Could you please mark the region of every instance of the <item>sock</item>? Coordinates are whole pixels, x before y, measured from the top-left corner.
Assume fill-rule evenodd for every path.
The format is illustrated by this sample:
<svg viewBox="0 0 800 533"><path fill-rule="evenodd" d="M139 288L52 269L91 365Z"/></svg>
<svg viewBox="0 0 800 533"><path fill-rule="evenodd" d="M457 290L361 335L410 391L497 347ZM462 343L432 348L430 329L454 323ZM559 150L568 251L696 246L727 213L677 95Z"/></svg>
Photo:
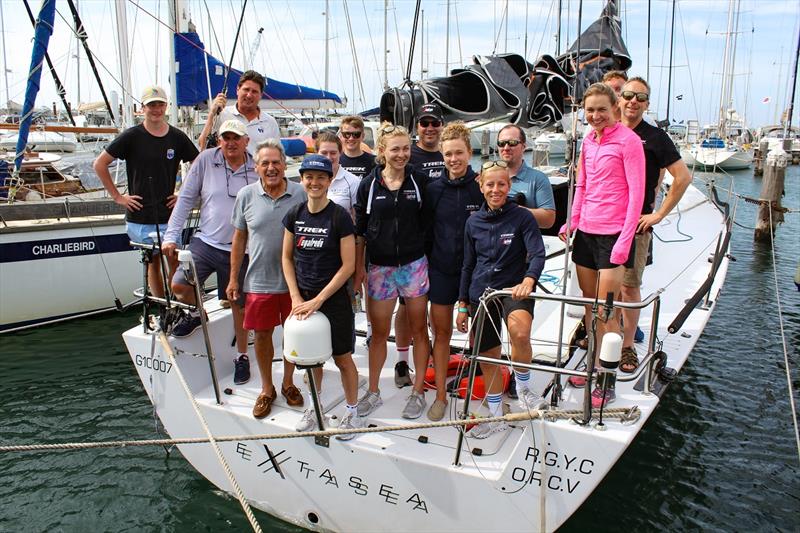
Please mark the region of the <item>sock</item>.
<svg viewBox="0 0 800 533"><path fill-rule="evenodd" d="M372 326L370 322L367 322L367 326L366 337L369 338L372 336Z"/></svg>
<svg viewBox="0 0 800 533"><path fill-rule="evenodd" d="M517 384L517 388L519 392L526 390L530 390L530 371L527 370L523 372L518 371L514 369L514 373Z"/></svg>
<svg viewBox="0 0 800 533"><path fill-rule="evenodd" d="M241 352L240 351L237 355L237 358L241 359L243 356L245 359L249 359L247 353Z"/></svg>
<svg viewBox="0 0 800 533"><path fill-rule="evenodd" d="M486 399L489 410L492 417L502 416L502 394L487 394Z"/></svg>
<svg viewBox="0 0 800 533"><path fill-rule="evenodd" d="M357 416L357 405L352 405L346 404L346 412L352 416Z"/></svg>
<svg viewBox="0 0 800 533"><path fill-rule="evenodd" d="M396 349L398 357L398 362L403 361L407 363L408 363L409 359L409 346L404 346L406 347L397 347Z"/></svg>

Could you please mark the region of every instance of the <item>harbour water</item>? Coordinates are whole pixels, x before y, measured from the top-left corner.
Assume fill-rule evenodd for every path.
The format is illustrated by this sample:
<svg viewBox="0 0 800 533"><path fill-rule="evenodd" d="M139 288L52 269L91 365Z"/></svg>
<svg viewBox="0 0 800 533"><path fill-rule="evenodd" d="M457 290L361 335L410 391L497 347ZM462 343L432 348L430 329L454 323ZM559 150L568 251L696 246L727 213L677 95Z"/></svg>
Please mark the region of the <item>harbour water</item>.
<svg viewBox="0 0 800 533"><path fill-rule="evenodd" d="M731 251L738 261L731 263L725 287L707 329L656 413L599 488L564 526L562 531L642 530L793 531L800 529L800 475L787 392L771 250L751 243L756 206L739 201L735 228ZM0 531L245 531L249 527L237 501L220 492L193 469L175 449L169 456L162 447L65 452L0 454ZM0 376L4 380L0 409L0 442L15 444L158 438L152 409L119 335L138 321L136 312L128 312L66 323L0 337ZM800 294L792 281L800 254L800 166L788 167L784 205L794 210L778 230L775 248L776 270L794 390L800 389ZM732 186L738 194L757 197L762 182L749 171L715 176L721 189ZM269 532L298 530L257 511L258 520Z"/></svg>

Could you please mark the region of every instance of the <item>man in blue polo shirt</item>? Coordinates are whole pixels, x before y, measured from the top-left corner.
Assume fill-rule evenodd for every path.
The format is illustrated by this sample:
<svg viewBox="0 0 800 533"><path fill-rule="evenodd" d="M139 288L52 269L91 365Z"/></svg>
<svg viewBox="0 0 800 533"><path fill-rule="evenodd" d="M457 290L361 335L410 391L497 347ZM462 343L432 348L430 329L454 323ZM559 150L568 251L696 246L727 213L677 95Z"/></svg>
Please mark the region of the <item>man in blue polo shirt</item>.
<svg viewBox="0 0 800 533"><path fill-rule="evenodd" d="M526 137L524 131L518 126L510 124L502 128L498 134L497 144L500 156L508 165L508 169L511 176L511 189L508 196L521 206L527 208L534 216L540 229L546 229L551 227L555 221L556 213L552 187L549 180L545 174L528 166L523 159L526 143Z"/></svg>

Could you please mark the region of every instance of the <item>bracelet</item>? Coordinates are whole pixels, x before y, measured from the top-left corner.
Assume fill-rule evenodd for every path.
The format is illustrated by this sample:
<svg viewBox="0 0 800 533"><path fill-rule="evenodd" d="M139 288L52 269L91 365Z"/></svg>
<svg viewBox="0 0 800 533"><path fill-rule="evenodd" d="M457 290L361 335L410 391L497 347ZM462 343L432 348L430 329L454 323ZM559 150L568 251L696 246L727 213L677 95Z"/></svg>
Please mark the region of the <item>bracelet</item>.
<svg viewBox="0 0 800 533"><path fill-rule="evenodd" d="M458 310L459 313L468 313L469 311L467 307L459 307Z"/></svg>

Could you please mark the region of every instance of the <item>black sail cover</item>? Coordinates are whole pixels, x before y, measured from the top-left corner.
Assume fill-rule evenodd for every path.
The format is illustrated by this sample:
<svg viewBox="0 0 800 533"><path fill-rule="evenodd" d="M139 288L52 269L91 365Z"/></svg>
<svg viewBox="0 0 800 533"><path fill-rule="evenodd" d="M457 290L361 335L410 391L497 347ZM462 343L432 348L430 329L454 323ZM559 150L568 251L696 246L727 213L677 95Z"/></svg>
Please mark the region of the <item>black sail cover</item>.
<svg viewBox="0 0 800 533"><path fill-rule="evenodd" d="M424 103L434 102L440 105L446 121L459 120L497 120L517 124L523 127L546 127L559 123L572 100L579 102L586 88L592 83L600 81L605 73L614 70L628 70L632 63L626 46L621 35L621 23L617 13L617 0L608 0L600 16L565 53L557 57L542 55L533 65L519 54L503 54L473 57L473 63L461 69L454 69L448 77L428 79L416 82L408 81L401 87L385 90L380 102L380 118L411 129L414 125L416 109Z"/></svg>

